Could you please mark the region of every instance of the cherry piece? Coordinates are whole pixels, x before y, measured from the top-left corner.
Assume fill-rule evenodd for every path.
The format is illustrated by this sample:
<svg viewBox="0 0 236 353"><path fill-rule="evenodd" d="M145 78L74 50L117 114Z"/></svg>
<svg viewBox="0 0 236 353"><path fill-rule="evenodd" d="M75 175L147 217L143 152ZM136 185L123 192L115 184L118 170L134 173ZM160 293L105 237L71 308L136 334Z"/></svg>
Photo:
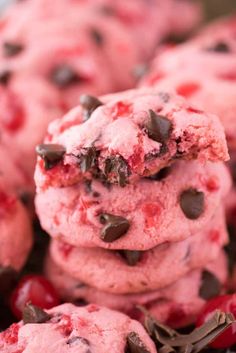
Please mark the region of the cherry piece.
<svg viewBox="0 0 236 353"><path fill-rule="evenodd" d="M197 326L201 326L205 322L214 314L217 309L227 313L231 313L236 316L236 294L231 295L225 295L216 297L208 301L200 314L196 323ZM226 331L217 337L210 345L213 348L228 348L236 343L236 324L231 325Z"/></svg>
<svg viewBox="0 0 236 353"><path fill-rule="evenodd" d="M29 275L23 277L13 292L10 299L10 303L11 309L14 314L18 319L22 319L22 313L24 308L27 303L30 303L40 308L45 309L49 309L55 306L59 305L60 301L58 296L54 288L49 281L42 276L36 275Z"/></svg>
<svg viewBox="0 0 236 353"><path fill-rule="evenodd" d="M177 93L182 96L186 97L186 98L191 96L199 90L200 88L199 84L198 84L194 82L187 82L189 83L185 83L176 88Z"/></svg>

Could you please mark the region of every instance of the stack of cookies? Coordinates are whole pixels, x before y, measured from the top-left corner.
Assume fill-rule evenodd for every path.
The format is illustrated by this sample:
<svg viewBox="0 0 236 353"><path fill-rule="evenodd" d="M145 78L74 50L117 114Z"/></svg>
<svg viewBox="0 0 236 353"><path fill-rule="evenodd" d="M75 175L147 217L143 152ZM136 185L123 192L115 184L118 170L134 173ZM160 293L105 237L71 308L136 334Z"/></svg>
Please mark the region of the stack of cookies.
<svg viewBox="0 0 236 353"><path fill-rule="evenodd" d="M179 327L193 321L207 299L218 294L226 278L226 263L222 248L227 241L222 200L228 192L231 184L228 171L222 162L228 160L228 155L224 131L218 118L192 106L182 98L170 92L150 89L139 89L97 98L86 95L81 96L80 105L65 116L50 125L44 143L37 146L38 158L35 177L37 187L36 208L42 226L52 238L45 272L65 300L93 302L128 313L132 317L141 317L136 305L142 305L161 321Z"/></svg>

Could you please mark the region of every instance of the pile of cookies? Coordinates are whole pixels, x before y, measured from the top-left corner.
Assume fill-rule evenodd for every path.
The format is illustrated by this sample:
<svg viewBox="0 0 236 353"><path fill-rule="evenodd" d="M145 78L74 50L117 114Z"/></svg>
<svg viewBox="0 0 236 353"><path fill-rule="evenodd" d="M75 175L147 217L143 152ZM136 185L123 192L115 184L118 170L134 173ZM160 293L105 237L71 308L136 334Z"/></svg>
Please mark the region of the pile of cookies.
<svg viewBox="0 0 236 353"><path fill-rule="evenodd" d="M148 2L141 0L126 1L122 0L115 2L106 0L86 1L59 0L55 3L47 0L28 0L24 2L15 2L0 19L0 141L0 210L1 248L0 263L2 275L22 268L29 254L32 242L31 220L20 201L27 205L30 213L34 214L33 201L35 190L33 179L36 158L35 146L43 140L49 122L61 116L68 110L78 104L80 93L103 94L133 87L137 81L133 71L150 57L156 45L174 29L180 33L192 28L201 18L200 6L188 4L184 1L168 0L163 4L158 0ZM183 13L188 13L188 20L179 23L172 14L171 3L178 9L181 6ZM144 40L139 40L141 33Z"/></svg>
<svg viewBox="0 0 236 353"><path fill-rule="evenodd" d="M143 305L161 321L179 327L193 321L207 299L220 293L227 276L226 260L221 249L228 241L222 202L231 187L229 172L222 162L228 160L227 146L223 128L217 116L204 113L171 92L148 89L139 89L102 97L81 96L81 104L64 117L50 124L45 142L37 147L38 159L35 177L37 187L36 208L42 226L52 238L45 272L65 300L92 302L123 311L134 317L140 316L136 305Z"/></svg>

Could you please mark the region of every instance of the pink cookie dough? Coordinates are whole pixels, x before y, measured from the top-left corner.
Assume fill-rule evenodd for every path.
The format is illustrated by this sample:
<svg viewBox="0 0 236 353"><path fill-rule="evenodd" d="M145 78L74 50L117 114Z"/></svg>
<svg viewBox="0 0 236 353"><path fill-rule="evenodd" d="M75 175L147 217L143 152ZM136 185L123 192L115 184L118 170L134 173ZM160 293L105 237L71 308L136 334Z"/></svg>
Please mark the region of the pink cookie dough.
<svg viewBox="0 0 236 353"><path fill-rule="evenodd" d="M50 251L51 256L58 266L75 278L84 283L99 290L116 294L143 292L159 289L171 284L191 270L204 267L207 263L216 259L219 255L220 250L227 242L228 238L225 221L224 212L221 208L205 228L199 233L180 242L172 243L165 243L145 252L129 251L117 251L94 248L76 248L57 240L53 240L51 244Z"/></svg>
<svg viewBox="0 0 236 353"><path fill-rule="evenodd" d="M36 211L42 226L51 236L78 247L100 247L109 249L148 250L162 243L180 241L202 231L210 222L220 204L230 190L231 181L228 169L223 163L207 163L203 165L196 161L178 161L169 168L156 175L156 180L143 178L134 184L129 184L124 188L114 185L110 186L104 185L99 180L84 183L80 182L73 186L61 188L50 187L43 191L39 189L36 198ZM116 225L123 232L117 233Z"/></svg>
<svg viewBox="0 0 236 353"><path fill-rule="evenodd" d="M165 48L159 51L151 66L150 70L141 82L141 86L167 89L172 88L179 94L185 97L190 103L206 111L217 115L221 120L226 132L226 135L230 150L236 149L235 119L236 103L235 85L236 75L236 46L235 42L236 28L236 18L230 18L225 20L220 20L215 23L208 26L193 39L182 45L174 47Z"/></svg>
<svg viewBox="0 0 236 353"><path fill-rule="evenodd" d="M65 272L48 257L46 264L46 274L56 288L58 292L65 300L81 302L81 301L97 303L126 313L132 317L142 320L142 316L137 308L137 304L143 306L153 315L159 320L168 324L174 327L179 327L184 326L193 322L205 303L207 298L217 295L217 291L220 290L220 285L225 283L227 276L227 267L225 255L222 252L216 261L207 265L203 271L197 270L191 272L169 286L160 290L146 293L136 294L117 295L100 291L88 286L74 278ZM211 289L209 292L206 288ZM219 280L215 280L214 276ZM209 272L214 275L209 275Z"/></svg>
<svg viewBox="0 0 236 353"><path fill-rule="evenodd" d="M8 188L3 178L0 176L0 266L1 270L8 269L12 269L18 271L22 268L26 261L28 255L31 249L33 236L32 233L31 222L26 210L13 193L8 191Z"/></svg>
<svg viewBox="0 0 236 353"><path fill-rule="evenodd" d="M157 353L153 342L149 337L147 333L140 323L121 313L94 305L89 305L85 307L77 307L71 304L63 304L45 312L41 323L34 322L33 320L24 324L23 322L15 323L6 330L0 334L0 347L1 353L14 353L18 352L25 353L31 352L60 353L75 353L79 352L84 353L102 353L111 351L114 353L124 353L130 339L134 338L140 350L142 348L145 353ZM37 322L37 314L35 320Z"/></svg>
<svg viewBox="0 0 236 353"><path fill-rule="evenodd" d="M209 161L224 161L228 159L228 152L223 128L216 116L207 114L191 106L182 98L166 91L156 91L150 89L128 91L100 98L85 96L81 97L81 105L71 111L63 118L52 123L49 127L47 136L45 140L46 145L38 146L38 154L42 156L38 158L35 179L38 189L45 189L52 185L60 187L75 184L86 178L96 177L113 184L118 184L123 187L128 183L134 182L141 177L153 175L161 169L179 159L190 160L197 159L202 162ZM47 153L52 148L60 150L61 156L54 159L53 163L48 163Z"/></svg>

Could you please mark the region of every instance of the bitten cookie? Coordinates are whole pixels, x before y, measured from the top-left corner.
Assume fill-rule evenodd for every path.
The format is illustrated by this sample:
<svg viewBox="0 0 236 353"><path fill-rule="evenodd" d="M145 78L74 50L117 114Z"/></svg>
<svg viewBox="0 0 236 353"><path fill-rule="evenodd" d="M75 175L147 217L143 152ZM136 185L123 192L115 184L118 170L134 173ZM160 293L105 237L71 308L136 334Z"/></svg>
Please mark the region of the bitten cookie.
<svg viewBox="0 0 236 353"><path fill-rule="evenodd" d="M81 97L81 105L70 112L62 119L52 123L49 127L47 136L43 145L38 146L37 151L39 155L35 178L38 188L46 189L49 185L60 186L72 185L86 178L95 177L104 181L122 186L135 181L139 178L154 175L162 168L170 164L177 159L191 160L196 159L202 161L224 161L228 159L228 152L223 128L216 116L206 114L191 106L183 99L178 96L162 91L146 90L134 90L99 98L87 96Z"/></svg>

